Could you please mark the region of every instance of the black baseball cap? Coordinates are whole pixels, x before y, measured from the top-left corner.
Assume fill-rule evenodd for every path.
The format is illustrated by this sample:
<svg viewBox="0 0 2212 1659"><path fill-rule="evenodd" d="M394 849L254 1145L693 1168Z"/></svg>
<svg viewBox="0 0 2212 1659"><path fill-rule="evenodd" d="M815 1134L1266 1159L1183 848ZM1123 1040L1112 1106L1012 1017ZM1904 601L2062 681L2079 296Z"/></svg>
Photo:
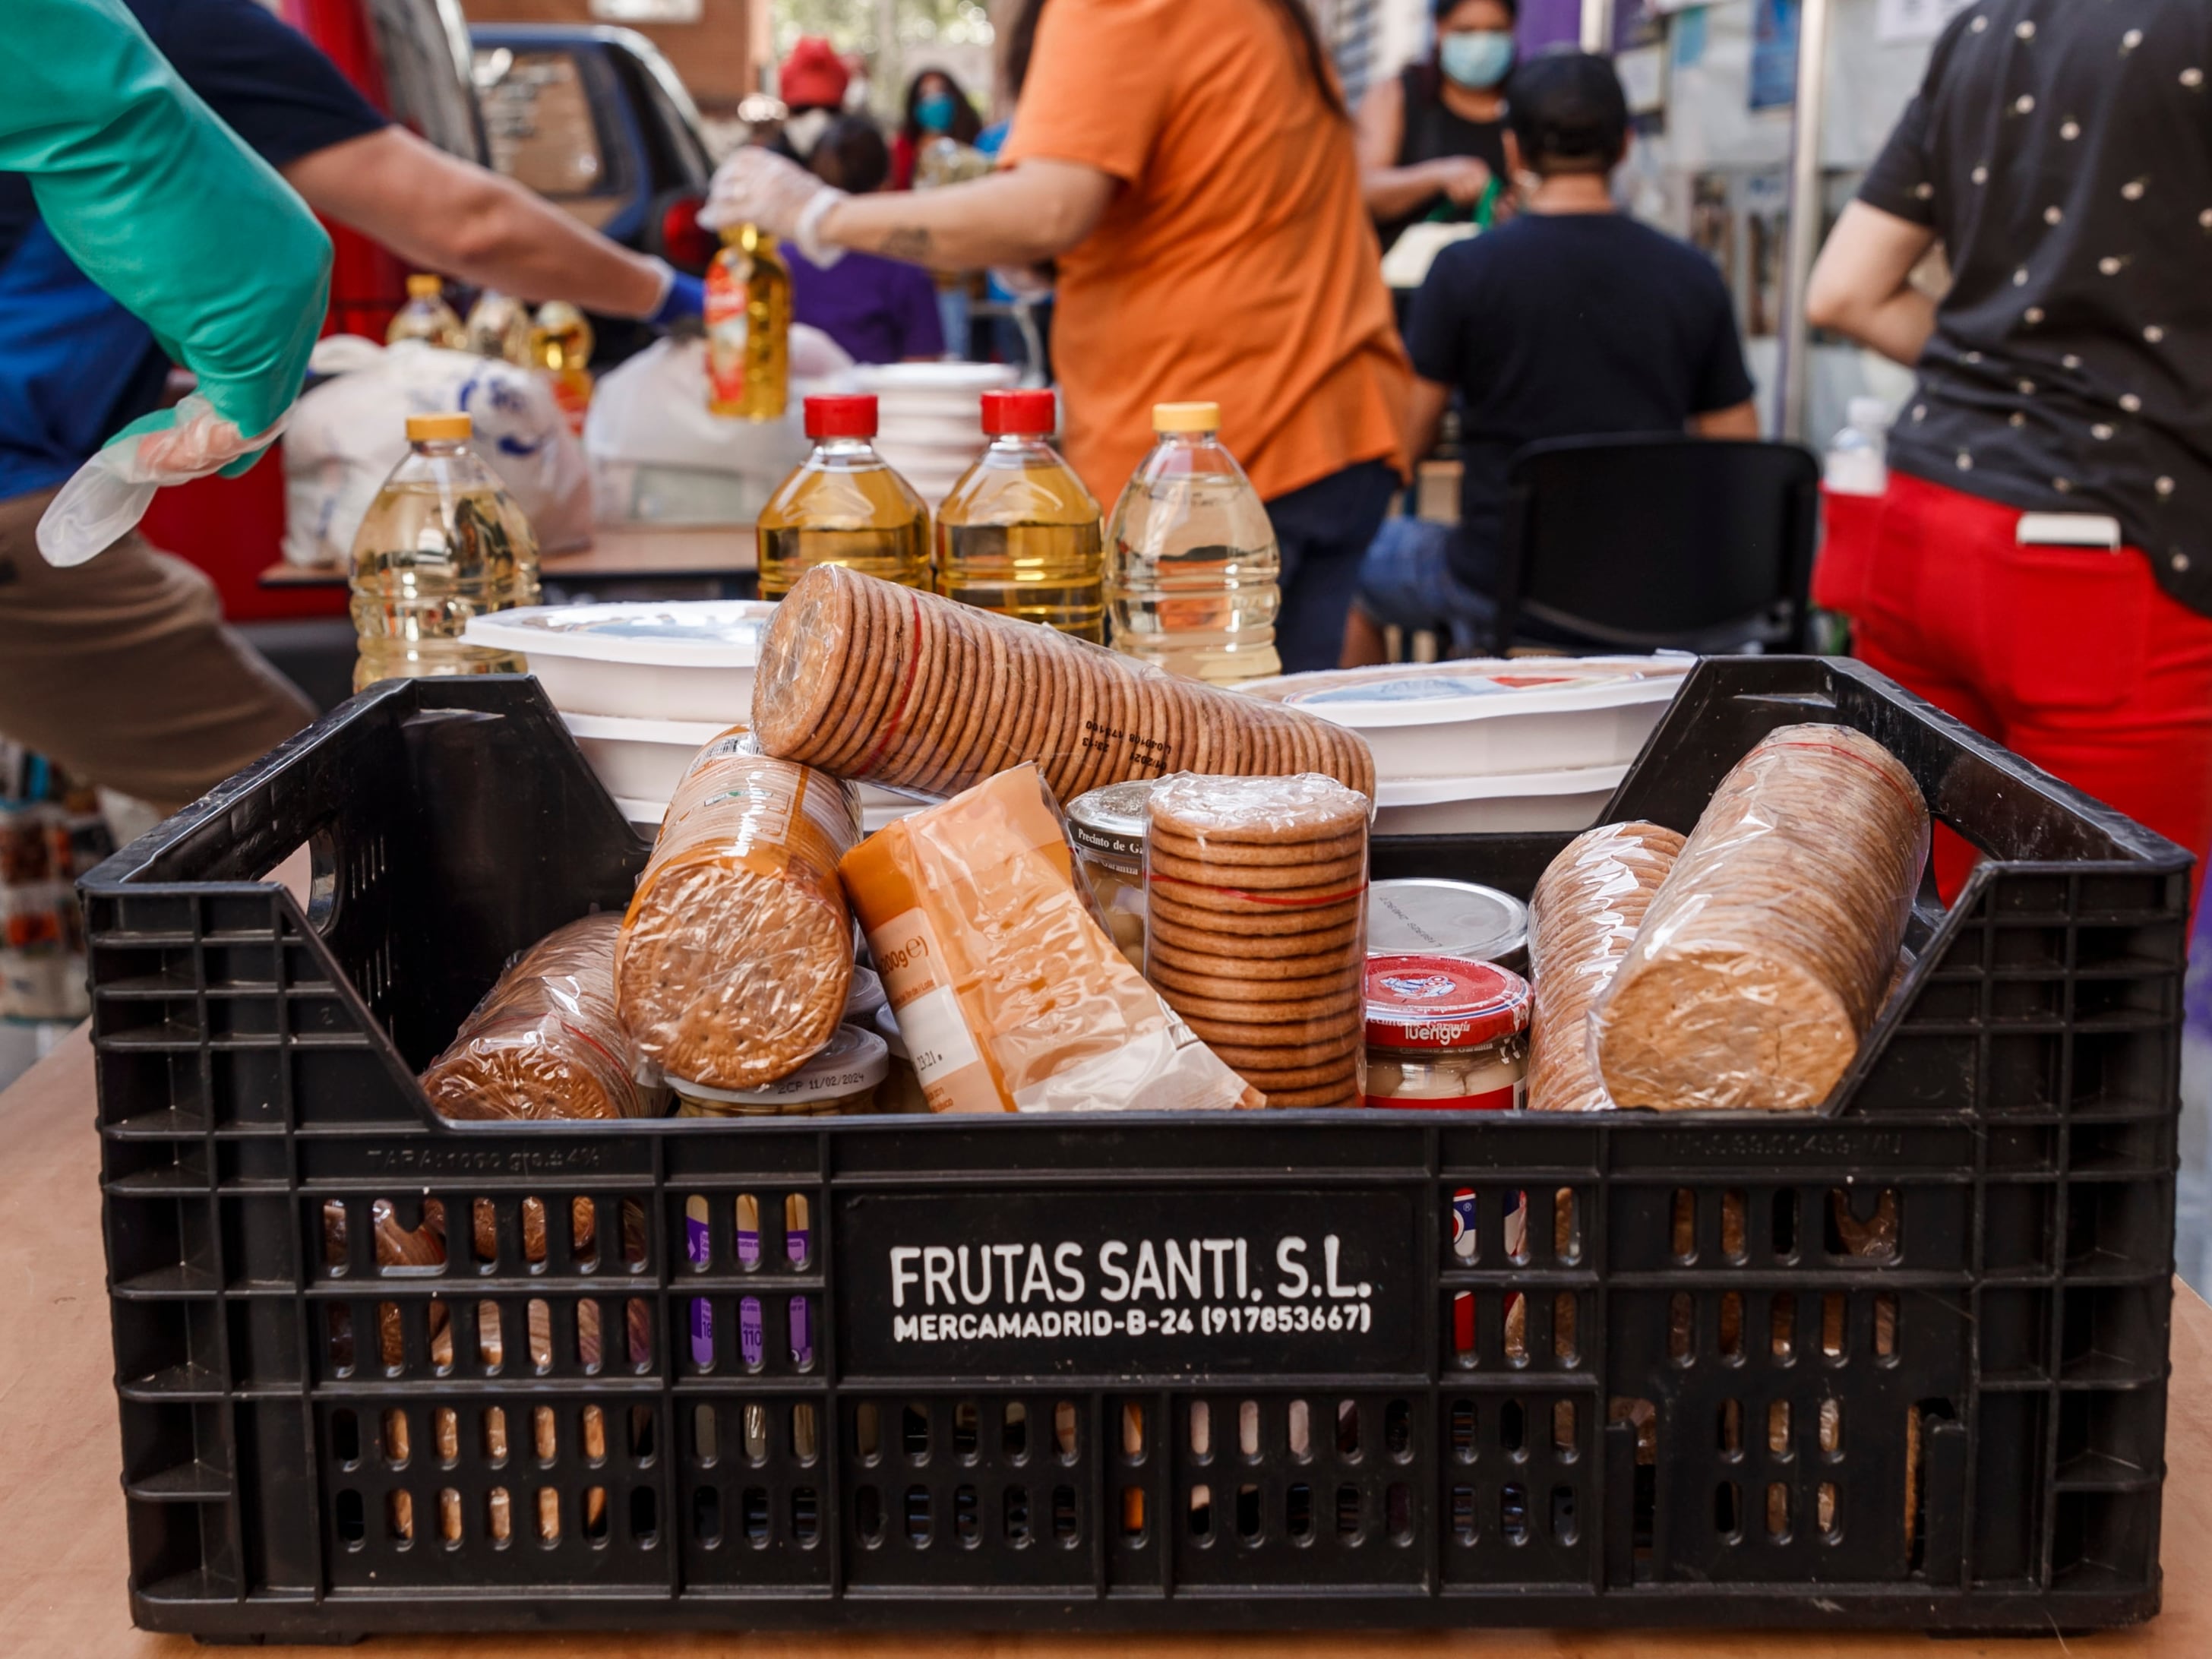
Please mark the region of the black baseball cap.
<svg viewBox="0 0 2212 1659"><path fill-rule="evenodd" d="M1507 119L1529 165L1541 168L1585 163L1594 171L1611 168L1625 142L1630 121L1624 89L1612 63L1605 57L1571 49L1559 49L1528 58L1513 71L1506 85Z"/></svg>

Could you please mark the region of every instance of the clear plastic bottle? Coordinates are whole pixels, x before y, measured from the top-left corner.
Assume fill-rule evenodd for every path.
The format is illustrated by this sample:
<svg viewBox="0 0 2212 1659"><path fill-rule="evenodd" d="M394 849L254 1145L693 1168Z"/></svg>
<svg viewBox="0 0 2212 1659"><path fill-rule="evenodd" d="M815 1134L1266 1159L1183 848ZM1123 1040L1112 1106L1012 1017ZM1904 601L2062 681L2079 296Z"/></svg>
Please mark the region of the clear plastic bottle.
<svg viewBox="0 0 2212 1659"><path fill-rule="evenodd" d="M788 396L788 339L793 306L792 276L771 236L749 222L724 228L722 246L706 273L704 316L708 347L708 408L717 416L759 421L780 418L787 410Z"/></svg>
<svg viewBox="0 0 2212 1659"><path fill-rule="evenodd" d="M386 344L395 344L404 340L418 339L440 347L454 349L465 349L467 336L461 320L442 297L442 279L433 274L416 273L407 278L408 300L393 318L386 331Z"/></svg>
<svg viewBox="0 0 2212 1659"><path fill-rule="evenodd" d="M1115 508L1108 537L1107 596L1115 649L1170 671L1220 684L1279 673L1273 626L1280 605L1279 546L1263 504L1239 465L1218 441L1219 406L1210 402L1156 404L1153 414L1157 441L1127 485Z"/></svg>
<svg viewBox="0 0 2212 1659"><path fill-rule="evenodd" d="M596 343L594 332L582 312L568 301L552 301L539 307L531 331L530 360L545 377L572 430L580 435L594 388L594 378L587 367Z"/></svg>
<svg viewBox="0 0 2212 1659"><path fill-rule="evenodd" d="M985 392L981 396L981 424L991 444L945 496L936 514L936 581L938 592L982 609L1048 625L1092 642L1103 643L1103 562L1100 507L1048 440L1056 425L1054 393L1048 390Z"/></svg>
<svg viewBox="0 0 2212 1659"><path fill-rule="evenodd" d="M1830 494L1861 496L1880 496L1887 492L1886 444L1893 417L1889 406L1879 398L1852 398L1848 406L1848 424L1837 434L1824 462L1824 483Z"/></svg>
<svg viewBox="0 0 2212 1659"><path fill-rule="evenodd" d="M763 599L781 598L807 568L821 564L839 564L910 587L930 588L930 514L921 495L878 455L872 441L878 429L878 399L871 394L807 398L804 404L805 429L816 446L810 456L779 485L757 520L759 586Z"/></svg>
<svg viewBox="0 0 2212 1659"><path fill-rule="evenodd" d="M464 644L461 636L470 617L535 602L538 595L537 541L527 520L493 471L470 450L471 419L464 413L410 416L406 425L411 451L392 472L369 508L354 540L350 611L360 642L355 689L389 678L526 671L520 654Z"/></svg>
<svg viewBox="0 0 2212 1659"><path fill-rule="evenodd" d="M466 349L483 356L503 360L520 367L531 367L532 318L528 307L522 301L494 289L483 289L466 319L465 328Z"/></svg>

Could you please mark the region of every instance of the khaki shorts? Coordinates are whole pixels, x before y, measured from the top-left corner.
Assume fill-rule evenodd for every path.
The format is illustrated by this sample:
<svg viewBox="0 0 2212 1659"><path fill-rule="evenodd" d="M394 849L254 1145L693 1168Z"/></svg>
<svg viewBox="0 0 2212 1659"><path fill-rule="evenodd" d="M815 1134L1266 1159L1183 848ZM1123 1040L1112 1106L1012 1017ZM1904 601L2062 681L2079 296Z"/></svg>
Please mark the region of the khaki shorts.
<svg viewBox="0 0 2212 1659"><path fill-rule="evenodd" d="M72 775L171 811L189 803L299 730L314 714L300 693L222 622L215 586L203 573L131 534L84 565L61 570L47 564L35 546L34 528L53 492L41 491L0 501L0 733L58 763Z"/></svg>

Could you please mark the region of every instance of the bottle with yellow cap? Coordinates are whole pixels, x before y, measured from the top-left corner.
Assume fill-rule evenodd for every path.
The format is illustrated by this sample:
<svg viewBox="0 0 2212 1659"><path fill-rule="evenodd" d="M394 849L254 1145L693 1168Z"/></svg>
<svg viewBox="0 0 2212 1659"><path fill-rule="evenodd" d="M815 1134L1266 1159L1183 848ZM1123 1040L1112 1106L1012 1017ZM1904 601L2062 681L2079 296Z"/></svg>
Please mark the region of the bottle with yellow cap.
<svg viewBox="0 0 2212 1659"><path fill-rule="evenodd" d="M526 661L519 654L464 644L461 635L471 616L536 602L538 593L537 542L527 520L493 471L471 451L471 419L464 412L408 416L409 453L390 474L364 518L354 541L350 611L360 643L355 690L388 678L526 671Z"/></svg>
<svg viewBox="0 0 2212 1659"><path fill-rule="evenodd" d="M408 301L395 314L386 331L386 344L395 344L404 340L417 339L449 349L465 349L468 334L461 320L443 298L441 278L433 274L417 273L407 277Z"/></svg>
<svg viewBox="0 0 2212 1659"><path fill-rule="evenodd" d="M465 349L480 356L503 360L522 368L534 366L532 350L533 321L528 305L514 296L489 288L482 290L466 318L465 328Z"/></svg>
<svg viewBox="0 0 2212 1659"><path fill-rule="evenodd" d="M1211 403L1173 403L1154 405L1155 442L1120 496L1107 537L1107 597L1115 648L1169 671L1219 684L1279 673L1273 629L1279 607L1280 552L1264 505L1234 457L1219 441L1219 405Z"/></svg>

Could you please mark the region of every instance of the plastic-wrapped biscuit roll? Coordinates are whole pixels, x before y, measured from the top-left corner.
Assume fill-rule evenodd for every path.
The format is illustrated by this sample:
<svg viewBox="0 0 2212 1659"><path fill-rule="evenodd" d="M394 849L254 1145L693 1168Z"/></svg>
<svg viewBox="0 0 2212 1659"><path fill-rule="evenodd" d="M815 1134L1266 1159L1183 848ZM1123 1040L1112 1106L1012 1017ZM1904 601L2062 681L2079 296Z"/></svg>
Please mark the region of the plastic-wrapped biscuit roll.
<svg viewBox="0 0 2212 1659"><path fill-rule="evenodd" d="M933 1111L1045 1111L1090 1109L1189 1109L1258 1105L1258 1097L1178 1019L1120 951L1075 876L1073 852L1036 768L1025 765L884 828L847 856L841 871L863 924L899 1030Z"/></svg>
<svg viewBox="0 0 2212 1659"><path fill-rule="evenodd" d="M603 914L584 918L553 933L526 952L501 977L448 1047L422 1075L422 1085L438 1112L452 1119L594 1119L653 1115L661 1107L658 1094L634 1080L635 1054L617 1014L613 967L620 918Z"/></svg>
<svg viewBox="0 0 2212 1659"><path fill-rule="evenodd" d="M1604 1085L1619 1105L1674 1109L1808 1109L1822 1103L1852 1061L1893 975L1931 836L1928 807L1911 774L1876 741L1846 727L1810 725L1781 728L1763 739L1723 781L1650 908L1636 940L1590 1018L1593 1049Z"/></svg>
<svg viewBox="0 0 2212 1659"><path fill-rule="evenodd" d="M1285 706L1174 676L1050 629L1012 620L833 566L809 570L783 600L763 641L751 708L751 726L763 751L862 781L926 796L946 797L1020 763L1036 763L1057 799L1068 802L1095 787L1183 771L1218 774L1327 774L1372 799L1373 757L1358 734Z"/></svg>
<svg viewBox="0 0 2212 1659"><path fill-rule="evenodd" d="M1364 1087L1366 958L1364 928L1369 799L1328 776L1231 777L1182 775L1163 781L1149 794L1146 836L1146 976L1174 1010L1276 1109L1357 1106Z"/></svg>
<svg viewBox="0 0 2212 1659"><path fill-rule="evenodd" d="M762 756L739 731L724 735L702 750L677 788L623 927L614 970L621 1018L639 1052L674 1078L720 1090L751 1090L790 1073L817 1052L835 1032L848 997L854 955L851 916L836 872L838 861L860 840L859 807L849 785L806 767Z"/></svg>
<svg viewBox="0 0 2212 1659"><path fill-rule="evenodd" d="M1650 904L1681 851L1684 837L1656 823L1637 822L1599 827L1577 837L1549 865L1531 897L1529 934L1534 992L1528 1093L1528 1109L1542 1111L1603 1110L1613 1106L1592 1065L1588 1030L1589 1012L1629 951Z"/></svg>

